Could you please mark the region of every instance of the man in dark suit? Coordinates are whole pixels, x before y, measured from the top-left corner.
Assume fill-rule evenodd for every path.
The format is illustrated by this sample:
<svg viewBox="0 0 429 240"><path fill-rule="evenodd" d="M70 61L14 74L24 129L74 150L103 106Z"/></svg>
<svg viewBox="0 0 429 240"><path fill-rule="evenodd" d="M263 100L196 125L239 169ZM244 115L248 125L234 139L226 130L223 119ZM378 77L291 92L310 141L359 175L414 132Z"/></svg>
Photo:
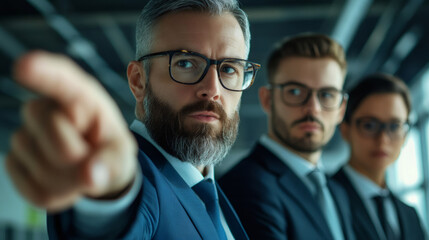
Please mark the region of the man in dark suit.
<svg viewBox="0 0 429 240"><path fill-rule="evenodd" d="M252 84L259 65L245 60L249 52L250 33L246 14L240 9L236 1L225 1L153 0L147 4L139 17L136 36L137 44L136 60L129 63L127 73L130 88L136 100L136 120L130 125L135 137L130 133L119 111L107 93L86 73L65 57L42 52L33 52L22 57L15 65L15 76L18 82L41 95L39 99L28 102L24 109L24 125L13 137L11 150L6 161L7 169L17 188L29 201L49 211L48 228L50 239L248 239L229 203L214 181L213 165L222 160L235 140L239 121L238 114L241 92Z"/></svg>
<svg viewBox="0 0 429 240"><path fill-rule="evenodd" d="M268 117L268 134L263 136L246 158L221 178L219 182L236 210L251 239L313 239L354 239L351 229L350 215L345 192L336 184L325 177L321 170L321 155L323 146L330 140L337 124L341 122L345 111L346 99L342 89L346 72L346 62L342 47L327 36L315 34L304 34L283 40L271 54L268 61L268 70L269 86L260 88L259 95L261 104Z"/></svg>
<svg viewBox="0 0 429 240"><path fill-rule="evenodd" d="M361 239L376 240L425 239L425 234L419 218L415 209L407 205L397 198L387 187L385 177L387 168L398 158L409 128L408 117L411 110L411 104L408 87L401 80L393 76L385 74L375 74L364 77L351 91L344 121L341 125L341 133L350 146L350 155L348 163L332 177L343 185L349 196L353 220L353 227L357 237Z"/></svg>

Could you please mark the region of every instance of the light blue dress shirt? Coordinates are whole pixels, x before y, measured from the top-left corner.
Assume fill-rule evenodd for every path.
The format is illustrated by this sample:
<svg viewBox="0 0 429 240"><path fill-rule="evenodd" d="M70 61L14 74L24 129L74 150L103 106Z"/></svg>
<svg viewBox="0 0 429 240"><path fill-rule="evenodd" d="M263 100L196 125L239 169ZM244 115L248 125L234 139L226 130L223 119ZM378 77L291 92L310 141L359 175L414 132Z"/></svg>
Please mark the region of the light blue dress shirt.
<svg viewBox="0 0 429 240"><path fill-rule="evenodd" d="M373 199L376 196L380 196L387 197L389 194L389 190L380 187L368 178L365 176L359 173L347 164L344 168L345 173L349 178L353 186L362 200L367 211L378 234L381 239L386 239L386 237L378 216L377 215L377 208L375 203ZM400 236L400 230L399 221L397 217L397 213L392 200L389 196L384 202L387 218L387 220L397 238Z"/></svg>
<svg viewBox="0 0 429 240"><path fill-rule="evenodd" d="M74 206L75 213L75 225L78 230L83 233L90 236L94 233L100 232L104 229L108 229L117 225L117 219L125 213L125 211L132 203L137 196L142 184L142 174L139 167L132 188L127 194L120 198L115 200L104 201L85 198L80 199ZM214 166L208 166L208 174L204 177L199 170L191 164L187 162L183 162L164 151L150 136L144 124L135 119L129 128L143 137L156 147L188 185L191 188L204 179L210 179L214 180ZM233 240L234 238L229 228L221 209L221 223L229 240Z"/></svg>

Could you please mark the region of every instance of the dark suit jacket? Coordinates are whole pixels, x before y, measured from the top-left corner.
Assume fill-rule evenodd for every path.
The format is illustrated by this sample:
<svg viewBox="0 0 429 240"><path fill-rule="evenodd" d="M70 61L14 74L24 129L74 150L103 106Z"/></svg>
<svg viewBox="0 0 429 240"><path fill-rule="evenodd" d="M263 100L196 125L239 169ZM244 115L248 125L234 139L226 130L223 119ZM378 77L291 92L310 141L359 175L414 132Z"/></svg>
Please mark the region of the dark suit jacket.
<svg viewBox="0 0 429 240"><path fill-rule="evenodd" d="M361 198L342 168L332 177L338 182L342 184L346 190L350 201L351 209L353 220L353 228L357 238L359 239L376 240L380 239ZM396 209L401 230L401 239L406 240L418 240L425 239L425 234L415 209L405 204L392 194L393 203Z"/></svg>
<svg viewBox="0 0 429 240"><path fill-rule="evenodd" d="M189 240L192 239L218 239L216 230L210 218L201 201L194 192L184 181L158 150L152 145L139 135L135 134L138 141L140 150L138 156L139 162L144 176L143 183L143 188L140 192L139 196L132 205L129 210L129 217L118 219L118 224L125 226L113 233L114 229L106 229L105 235L96 239L158 239L162 240L175 239ZM78 236L71 220L73 216L73 211L71 210L64 213L48 217L48 230L50 239L81 239L83 236ZM248 239L233 209L218 186L219 203L223 213L231 231L236 239Z"/></svg>
<svg viewBox="0 0 429 240"><path fill-rule="evenodd" d="M262 145L258 143L248 157L243 160L219 180L220 184L236 210L250 238L260 240L277 239L310 240L329 239L333 238L323 214L316 201L302 181L281 160ZM334 182L328 180L328 185L337 207L344 234L344 239L354 239L351 223L351 217L345 192Z"/></svg>

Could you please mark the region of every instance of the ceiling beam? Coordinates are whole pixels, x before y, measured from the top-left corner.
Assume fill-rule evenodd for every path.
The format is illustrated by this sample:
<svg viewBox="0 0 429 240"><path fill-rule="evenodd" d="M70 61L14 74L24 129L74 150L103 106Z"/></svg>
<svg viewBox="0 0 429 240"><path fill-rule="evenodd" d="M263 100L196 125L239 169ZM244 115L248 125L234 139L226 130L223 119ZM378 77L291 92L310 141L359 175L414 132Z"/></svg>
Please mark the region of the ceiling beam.
<svg viewBox="0 0 429 240"><path fill-rule="evenodd" d="M362 49L360 54L353 63L353 69L349 72L353 75L359 75L382 70L381 68L388 59L390 51L401 40L401 35L406 28L412 18L417 12L424 2L423 0L413 0L407 1L395 0L390 2L385 11L381 16L376 26ZM359 79L356 78L348 80L348 86L352 86L356 84ZM395 73L397 69L389 68L390 72L388 73ZM395 68L400 67L397 64Z"/></svg>
<svg viewBox="0 0 429 240"><path fill-rule="evenodd" d="M317 18L325 18L335 16L339 12L339 8L333 8L327 4L321 4L319 5L314 5L294 7L287 6L283 7L259 7L261 8L247 7L249 8L244 7L244 11L248 14L249 21L254 22L293 21L305 20Z"/></svg>
<svg viewBox="0 0 429 240"><path fill-rule="evenodd" d="M399 68L404 59L408 56L422 38L423 30L419 27L413 27L408 31L404 34L401 37L397 42L390 55L388 59L384 63L381 68L381 72L395 73Z"/></svg>
<svg viewBox="0 0 429 240"><path fill-rule="evenodd" d="M0 40L1 38L0 45L0 51L1 51L6 55L12 59L15 59L27 51L25 47L13 36L6 31L5 29L0 26Z"/></svg>
<svg viewBox="0 0 429 240"><path fill-rule="evenodd" d="M372 0L358 0L360 1L352 0L347 0L339 17L336 25L331 35L335 39L342 45L345 51L347 51L351 41L355 35L358 28L364 19L371 5Z"/></svg>
<svg viewBox="0 0 429 240"><path fill-rule="evenodd" d="M47 0L26 0L32 5L43 15L49 25L62 37L67 41L68 45L67 49L70 54L81 59L90 67L101 82L126 103L127 103L131 109L135 99L130 94L127 82L108 66L104 59L98 54L92 43L85 39L71 23L63 16L57 13L53 6Z"/></svg>
<svg viewBox="0 0 429 240"><path fill-rule="evenodd" d="M4 76L0 76L0 93L7 96L17 100L21 102L24 102L32 98L36 98L36 94L33 93L27 90L16 83L16 82L9 78Z"/></svg>
<svg viewBox="0 0 429 240"><path fill-rule="evenodd" d="M413 84L409 87L412 93L412 102L415 103L420 103L415 105L414 107L414 111L420 116L427 114L429 114L429 98L427 93L427 89L429 89L429 63L427 63L411 82Z"/></svg>
<svg viewBox="0 0 429 240"><path fill-rule="evenodd" d="M372 32L366 41L364 46L362 48L359 55L355 58L348 64L350 67L348 73L349 77L346 82L345 88L349 88L357 84L360 79L362 75L367 73L367 70L370 65L372 60L376 55L377 50L380 48L383 41L385 39L389 29L393 22L400 5L400 0L391 0L385 7L385 11L381 15Z"/></svg>
<svg viewBox="0 0 429 240"><path fill-rule="evenodd" d="M134 59L134 52L132 47L128 42L126 37L117 23L114 18L107 15L99 22L101 28L106 36L109 40L125 67L126 67L129 61Z"/></svg>
<svg viewBox="0 0 429 240"><path fill-rule="evenodd" d="M314 5L302 6L291 6L269 7L249 7L243 6L243 8L247 14L251 22L291 21L315 19L324 19L334 17L340 13L342 9L340 5L336 6L332 6L328 4L312 4ZM69 22L78 27L99 27L99 23L105 20L107 15L118 25L130 25L135 26L136 21L141 11L132 10L126 11L116 11L113 9L112 11L102 12L92 12L86 13L72 12L66 15ZM31 29L45 27L46 23L44 20L36 16L24 16L15 17L11 16L0 20L0 24L14 30L25 29ZM385 12L385 4L380 4L376 3L371 7L367 13L368 16L377 16Z"/></svg>

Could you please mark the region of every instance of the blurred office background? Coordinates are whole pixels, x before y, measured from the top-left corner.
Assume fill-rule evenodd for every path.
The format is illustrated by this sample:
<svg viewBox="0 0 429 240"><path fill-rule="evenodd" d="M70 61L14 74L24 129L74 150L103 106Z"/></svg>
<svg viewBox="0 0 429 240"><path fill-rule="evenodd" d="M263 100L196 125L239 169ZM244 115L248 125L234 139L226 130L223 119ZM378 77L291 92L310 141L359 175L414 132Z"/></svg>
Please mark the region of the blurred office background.
<svg viewBox="0 0 429 240"><path fill-rule="evenodd" d="M249 16L252 34L250 59L263 65L274 44L286 36L302 32L319 32L327 34L338 40L346 49L349 71L346 82L346 88L353 86L362 75L379 71L395 74L405 80L412 90L414 109L412 116L414 123L399 160L389 170L388 180L392 188L407 202L416 207L427 228L429 213L429 97L426 93L429 89L429 0L241 0L241 5ZM11 78L11 68L14 59L30 49L42 49L66 54L72 57L85 69L97 77L116 101L128 122L132 122L134 115L134 100L128 88L125 74L127 63L134 58L134 30L136 18L146 1L141 0L2 0L0 4L0 239L46 239L44 213L25 202L13 188L4 169L4 158L8 151L10 134L20 125L20 105L34 95L14 84ZM266 70L262 68L253 87L243 94L239 137L229 156L217 169L217 174L221 175L247 153L260 135L266 132L266 118L259 104L257 94L258 88L266 83ZM329 171L334 171L347 159L348 150L338 131L324 152L324 163Z"/></svg>

